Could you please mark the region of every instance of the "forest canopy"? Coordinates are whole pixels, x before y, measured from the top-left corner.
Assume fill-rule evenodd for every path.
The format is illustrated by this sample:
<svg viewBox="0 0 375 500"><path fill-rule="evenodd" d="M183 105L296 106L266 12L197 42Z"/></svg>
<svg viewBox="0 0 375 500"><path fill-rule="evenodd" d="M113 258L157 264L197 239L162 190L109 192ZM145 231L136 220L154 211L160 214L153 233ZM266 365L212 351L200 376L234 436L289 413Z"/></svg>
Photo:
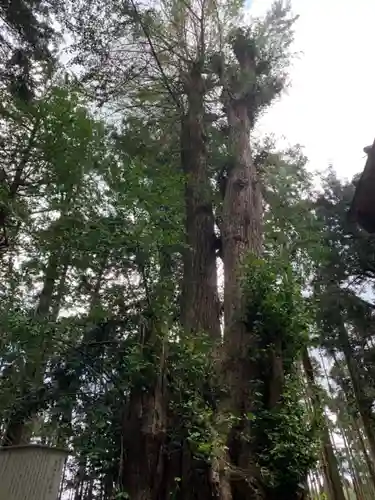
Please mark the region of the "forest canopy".
<svg viewBox="0 0 375 500"><path fill-rule="evenodd" d="M33 442L69 450L58 500L208 500L319 500L371 500L375 494L375 365L373 280L375 276L375 241L347 217L358 178L343 182L331 167L320 175L312 173L300 144L281 150L275 137L257 134L259 120L292 83L288 72L294 56L294 29L297 18L288 2L276 0L265 16L245 21L243 2L215 0L165 0L143 4L135 0L43 1L45 0L0 1L0 156L0 435L3 448Z"/></svg>

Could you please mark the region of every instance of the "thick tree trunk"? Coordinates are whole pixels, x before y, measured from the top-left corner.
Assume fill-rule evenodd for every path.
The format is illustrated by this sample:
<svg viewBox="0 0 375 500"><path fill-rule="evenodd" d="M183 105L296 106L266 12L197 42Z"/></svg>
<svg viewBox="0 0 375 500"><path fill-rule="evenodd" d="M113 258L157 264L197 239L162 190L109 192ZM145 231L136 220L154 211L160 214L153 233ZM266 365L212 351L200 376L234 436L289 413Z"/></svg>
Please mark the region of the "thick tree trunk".
<svg viewBox="0 0 375 500"><path fill-rule="evenodd" d="M204 119L204 95L206 91L203 77L197 65L192 65L191 69L181 76L187 100L187 111L182 115L181 128L181 163L185 178L185 205L186 245L183 262L184 266L181 308L181 324L186 332L196 334L207 333L213 341L220 341L221 336L220 321L220 304L218 296L218 286L215 225L213 209L213 197L208 168L208 154L206 142ZM172 494L177 500L204 500L217 497L218 493L209 464L195 459L188 444L181 441L178 446L166 461L166 475L164 487L164 495ZM179 415L170 415L169 425L173 427L173 419L179 419ZM181 478L176 484L175 477ZM167 498L162 494L160 498Z"/></svg>
<svg viewBox="0 0 375 500"><path fill-rule="evenodd" d="M149 368L147 370L147 383L134 381L129 398L124 410L123 427L123 450L121 478L123 488L132 500L157 500L169 497L171 492L166 486L166 446L168 418L168 404L167 383L165 378L167 351L167 342L171 319L163 311L167 310L173 293L173 277L170 273L169 258L168 254L161 249L159 257L160 261L160 271L158 283L152 292L146 288L146 293L152 293L147 297L149 303L158 302L153 300L154 296L158 299L159 309L146 311L145 316L149 317L148 324L142 325L140 335L140 347L143 351L144 359L149 361L154 367L154 373L150 380Z"/></svg>
<svg viewBox="0 0 375 500"><path fill-rule="evenodd" d="M184 75L184 86L187 97L187 113L182 117L181 132L181 159L183 171L185 175L186 235L186 241L187 247L184 253L184 267L182 309L182 324L187 332L206 332L212 339L216 340L220 338L220 306L218 296L217 269L216 264L216 241L212 200L212 192L207 165L207 151L204 127L204 98L205 90L204 81L201 74L197 68L193 67L190 72Z"/></svg>
<svg viewBox="0 0 375 500"><path fill-rule="evenodd" d="M123 428L124 448L122 479L122 486L132 500L157 500L160 496L164 472L163 448L166 436L166 397L164 391L163 373L161 372L158 378L159 379L154 389L150 389L146 392L138 391L134 389L126 409Z"/></svg>
<svg viewBox="0 0 375 500"><path fill-rule="evenodd" d="M247 414L254 412L255 390L255 382L258 378L257 363L249 358L249 353L255 352L257 340L253 334L248 331L243 319L244 300L241 279L242 268L245 258L250 254L259 255L262 247L262 201L260 187L252 157L250 143L250 134L251 126L246 105L243 101L234 99L229 91L223 94L229 129L229 143L228 148L230 155L224 195L221 228L224 270L224 347L222 371L225 375L225 383L228 388L228 398L223 405L223 412L229 411L240 418ZM245 423L241 423L228 437L229 455L232 470L231 479L231 497L237 500L257 498L265 498L265 494L262 490L259 472L255 464L252 451L241 437Z"/></svg>
<svg viewBox="0 0 375 500"><path fill-rule="evenodd" d="M324 474L331 499L332 500L345 500L345 496L342 485L337 462L333 449L328 428L325 421L325 417L323 412L319 394L315 381L314 372L307 349L304 349L303 354L303 366L305 371L311 398L316 412L322 412L323 421L322 446Z"/></svg>

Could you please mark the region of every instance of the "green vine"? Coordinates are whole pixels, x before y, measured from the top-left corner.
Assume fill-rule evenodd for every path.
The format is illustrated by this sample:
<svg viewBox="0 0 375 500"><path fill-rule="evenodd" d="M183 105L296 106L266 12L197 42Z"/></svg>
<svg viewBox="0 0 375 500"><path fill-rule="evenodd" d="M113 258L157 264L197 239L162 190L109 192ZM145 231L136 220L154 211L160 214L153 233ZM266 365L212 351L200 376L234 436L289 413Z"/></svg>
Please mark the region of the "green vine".
<svg viewBox="0 0 375 500"><path fill-rule="evenodd" d="M297 489L299 484L304 482L309 471L316 461L318 446L318 437L316 431L316 423L312 422L302 396L302 387L297 368L302 348L308 344L309 313L296 276L292 266L281 259L256 259L251 256L246 264L243 286L246 304L245 322L248 330L256 339L256 352L248 353L257 363L259 380L256 381L258 398L256 410L252 416L250 433L256 443L257 459L261 467L265 485L277 498ZM282 359L283 387L277 404L271 407L265 395L274 382L272 377L274 376L270 352L276 352Z"/></svg>

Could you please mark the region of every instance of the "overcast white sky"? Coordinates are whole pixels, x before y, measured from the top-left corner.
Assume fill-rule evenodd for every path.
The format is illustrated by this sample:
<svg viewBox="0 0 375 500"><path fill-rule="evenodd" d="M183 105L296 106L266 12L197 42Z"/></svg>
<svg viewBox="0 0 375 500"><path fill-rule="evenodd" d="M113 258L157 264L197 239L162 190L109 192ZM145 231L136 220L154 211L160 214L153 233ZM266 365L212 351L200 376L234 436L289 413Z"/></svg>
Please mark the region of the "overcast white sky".
<svg viewBox="0 0 375 500"><path fill-rule="evenodd" d="M364 158L363 147L372 143L375 137L375 58L375 33L373 27L375 20L375 0L292 0L293 9L295 13L300 15L296 28L295 50L302 53L291 71L292 87L282 99L271 108L259 125L267 132L273 132L279 137L285 136L288 143L299 143L305 147L305 153L309 157L311 169L325 170L331 161L340 177L350 178L364 168ZM251 12L255 14L262 13L272 4L272 0L252 0Z"/></svg>

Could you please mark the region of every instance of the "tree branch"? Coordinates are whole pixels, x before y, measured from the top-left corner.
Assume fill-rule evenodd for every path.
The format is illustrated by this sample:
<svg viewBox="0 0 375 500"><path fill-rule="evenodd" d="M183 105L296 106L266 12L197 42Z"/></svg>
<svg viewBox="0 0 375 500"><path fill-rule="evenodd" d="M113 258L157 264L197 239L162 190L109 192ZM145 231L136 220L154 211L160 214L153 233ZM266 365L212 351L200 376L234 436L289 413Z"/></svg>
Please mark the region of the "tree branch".
<svg viewBox="0 0 375 500"><path fill-rule="evenodd" d="M173 90L164 71L153 44L151 38L150 33L147 27L144 23L135 3L134 0L130 0L132 7L142 29L149 45L153 57L160 71L163 80L168 92L180 110L182 106L176 94Z"/></svg>

